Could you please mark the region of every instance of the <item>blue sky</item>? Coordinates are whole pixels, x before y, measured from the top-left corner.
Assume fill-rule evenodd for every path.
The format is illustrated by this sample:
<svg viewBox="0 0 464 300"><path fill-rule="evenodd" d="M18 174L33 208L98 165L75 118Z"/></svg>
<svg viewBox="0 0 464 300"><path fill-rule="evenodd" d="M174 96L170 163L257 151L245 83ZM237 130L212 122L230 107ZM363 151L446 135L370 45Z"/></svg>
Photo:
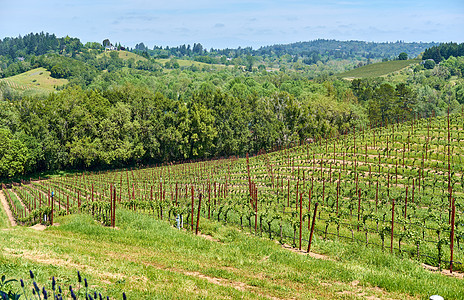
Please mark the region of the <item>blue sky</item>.
<svg viewBox="0 0 464 300"><path fill-rule="evenodd" d="M131 1L113 0L15 0L0 0L0 38L22 35L32 32L49 32L61 37L67 35L80 38L82 42L95 41L101 42L106 38L132 48L137 43L142 42L150 48L154 46L175 46L199 42L207 48L243 47L250 46L256 49L261 46L319 39L356 40L381 42L385 41L464 42L464 0L400 0L377 1L373 0L344 0L308 1L292 0L287 1L243 0L164 0L160 1L136 0Z"/></svg>

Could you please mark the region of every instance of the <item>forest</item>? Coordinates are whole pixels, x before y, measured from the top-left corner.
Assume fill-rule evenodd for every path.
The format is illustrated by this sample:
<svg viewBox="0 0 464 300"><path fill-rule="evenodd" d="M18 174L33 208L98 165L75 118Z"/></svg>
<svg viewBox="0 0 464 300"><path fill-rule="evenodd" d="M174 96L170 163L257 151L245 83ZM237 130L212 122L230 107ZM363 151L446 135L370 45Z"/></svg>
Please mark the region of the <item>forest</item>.
<svg viewBox="0 0 464 300"><path fill-rule="evenodd" d="M448 108L459 112L464 101L464 57L457 55L440 56L433 67L418 62L396 74L375 78L341 79L337 73L366 63L391 59L406 51L409 57L417 57L417 46L430 46L442 53L461 54L443 50L450 45L407 44L402 42L378 45L352 42L319 41L258 49L206 50L199 44L169 48L155 47L151 50L140 44L130 51L106 51L100 42L81 44L79 39L40 33L0 40L0 79L0 120L0 178L8 178L40 172L67 169L101 169L230 156L267 151L338 135L368 126L380 126L413 118L446 114ZM9 80L16 75L37 68L46 68L52 78L68 79L68 84L55 87L55 92L33 92L14 88ZM345 56L337 58L332 55L336 43L346 48ZM367 57L360 52L374 54ZM461 49L462 44L451 47Z"/></svg>

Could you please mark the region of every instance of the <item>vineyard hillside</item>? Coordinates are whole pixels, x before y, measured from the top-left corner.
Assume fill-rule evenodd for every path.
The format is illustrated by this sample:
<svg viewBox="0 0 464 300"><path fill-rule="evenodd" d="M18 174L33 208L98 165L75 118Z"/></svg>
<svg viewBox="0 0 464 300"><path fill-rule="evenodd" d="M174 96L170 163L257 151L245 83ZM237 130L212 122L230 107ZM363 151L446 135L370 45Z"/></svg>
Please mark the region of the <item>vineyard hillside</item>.
<svg viewBox="0 0 464 300"><path fill-rule="evenodd" d="M364 78L369 78L376 77L385 76L392 73L397 72L413 64L417 64L421 61L418 59L412 59L408 60L398 60L383 62L375 63L356 68L352 70L338 74L336 76L347 79Z"/></svg>
<svg viewBox="0 0 464 300"><path fill-rule="evenodd" d="M463 163L464 147L464 112L442 117L424 116L409 121L376 128L352 128L344 134L255 155L204 161L192 161L101 172L83 172L66 176L33 179L1 188L16 222L28 226L41 222L51 226L38 235L25 228L1 231L2 262L25 272L31 265L44 271L42 278L50 278L52 270L69 277L70 269L79 268L105 289L126 289L131 296L170 297L176 293L189 297L224 298L228 297L279 298L362 298L417 299L439 294L446 299L463 299L464 177ZM55 269L50 268L45 262L53 262Z"/></svg>
<svg viewBox="0 0 464 300"><path fill-rule="evenodd" d="M48 71L44 68L38 68L13 76L2 79L0 79L0 82L4 82L5 84L11 88L22 91L43 92L51 92L56 90L56 88L60 87L68 83L68 80L64 79L57 79L50 76L51 72Z"/></svg>

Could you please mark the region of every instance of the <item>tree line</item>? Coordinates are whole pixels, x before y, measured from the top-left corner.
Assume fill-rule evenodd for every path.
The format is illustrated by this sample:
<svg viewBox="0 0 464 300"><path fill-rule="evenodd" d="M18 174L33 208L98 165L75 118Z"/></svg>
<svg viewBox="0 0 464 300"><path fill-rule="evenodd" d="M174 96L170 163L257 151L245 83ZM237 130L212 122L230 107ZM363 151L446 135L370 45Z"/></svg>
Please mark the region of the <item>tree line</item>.
<svg viewBox="0 0 464 300"><path fill-rule="evenodd" d="M327 71L339 66L317 64L324 72L318 75L310 66L306 68L268 72L263 68L252 67L257 58L251 55L237 58L242 66L227 68L209 65L201 68L193 65L180 67L175 57L163 64L151 57L122 60L117 51L103 53L99 42L84 46L85 51L58 54L30 55L19 62L0 56L0 63L6 59L13 73L44 66L56 78L66 78L70 82L64 89L44 97L27 97L0 80L0 177L5 178L29 173L60 169L107 168L193 159L197 159L253 153L344 133L356 127L375 126L409 119L416 116L444 115L449 105L452 111L459 110L464 101L464 89L462 77L464 70L464 57L450 57L427 69L421 64L402 70L400 75L347 81L328 75ZM280 60L282 64L299 64L287 53ZM194 44L196 55L209 53L198 44ZM138 50L146 50L143 45L138 45Z"/></svg>
<svg viewBox="0 0 464 300"><path fill-rule="evenodd" d="M270 151L275 147L298 143L310 138L334 135L352 126L360 117L347 103L339 102L334 96L330 96L323 84L313 84L315 89L320 89L309 97L297 97L279 88L262 98L257 94L234 95L234 88L240 90L244 83L239 80L233 83L229 91L222 90L209 83L205 83L192 93L191 99L173 99L158 92L154 93L146 88L129 84L120 85L103 91L84 90L78 86L72 86L45 99L26 98L12 102L2 101L0 111L1 118L0 131L0 177L11 177L16 175L47 170L121 167L131 165L245 154L263 150Z"/></svg>

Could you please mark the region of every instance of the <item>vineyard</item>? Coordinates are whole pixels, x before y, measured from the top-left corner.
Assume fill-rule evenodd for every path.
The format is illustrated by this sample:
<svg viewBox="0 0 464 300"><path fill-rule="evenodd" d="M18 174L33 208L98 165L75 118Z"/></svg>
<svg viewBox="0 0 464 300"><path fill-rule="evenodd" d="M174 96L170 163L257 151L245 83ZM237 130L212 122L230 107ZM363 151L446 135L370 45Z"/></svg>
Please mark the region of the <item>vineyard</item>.
<svg viewBox="0 0 464 300"><path fill-rule="evenodd" d="M167 164L160 166L79 174L19 183L2 187L10 208L18 222L29 225L39 222L53 224L53 216L84 212L90 214L105 226L117 226L116 210L130 210L169 222L174 226L198 233L202 228L202 220L211 219L232 224L244 231L279 241L309 251L312 239L338 239L353 243L359 243L453 271L464 271L464 255L463 246L464 232L463 163L461 159L464 149L464 114L453 114L448 116L423 118L378 128L354 128L347 134L244 158L235 157L217 160Z"/></svg>

